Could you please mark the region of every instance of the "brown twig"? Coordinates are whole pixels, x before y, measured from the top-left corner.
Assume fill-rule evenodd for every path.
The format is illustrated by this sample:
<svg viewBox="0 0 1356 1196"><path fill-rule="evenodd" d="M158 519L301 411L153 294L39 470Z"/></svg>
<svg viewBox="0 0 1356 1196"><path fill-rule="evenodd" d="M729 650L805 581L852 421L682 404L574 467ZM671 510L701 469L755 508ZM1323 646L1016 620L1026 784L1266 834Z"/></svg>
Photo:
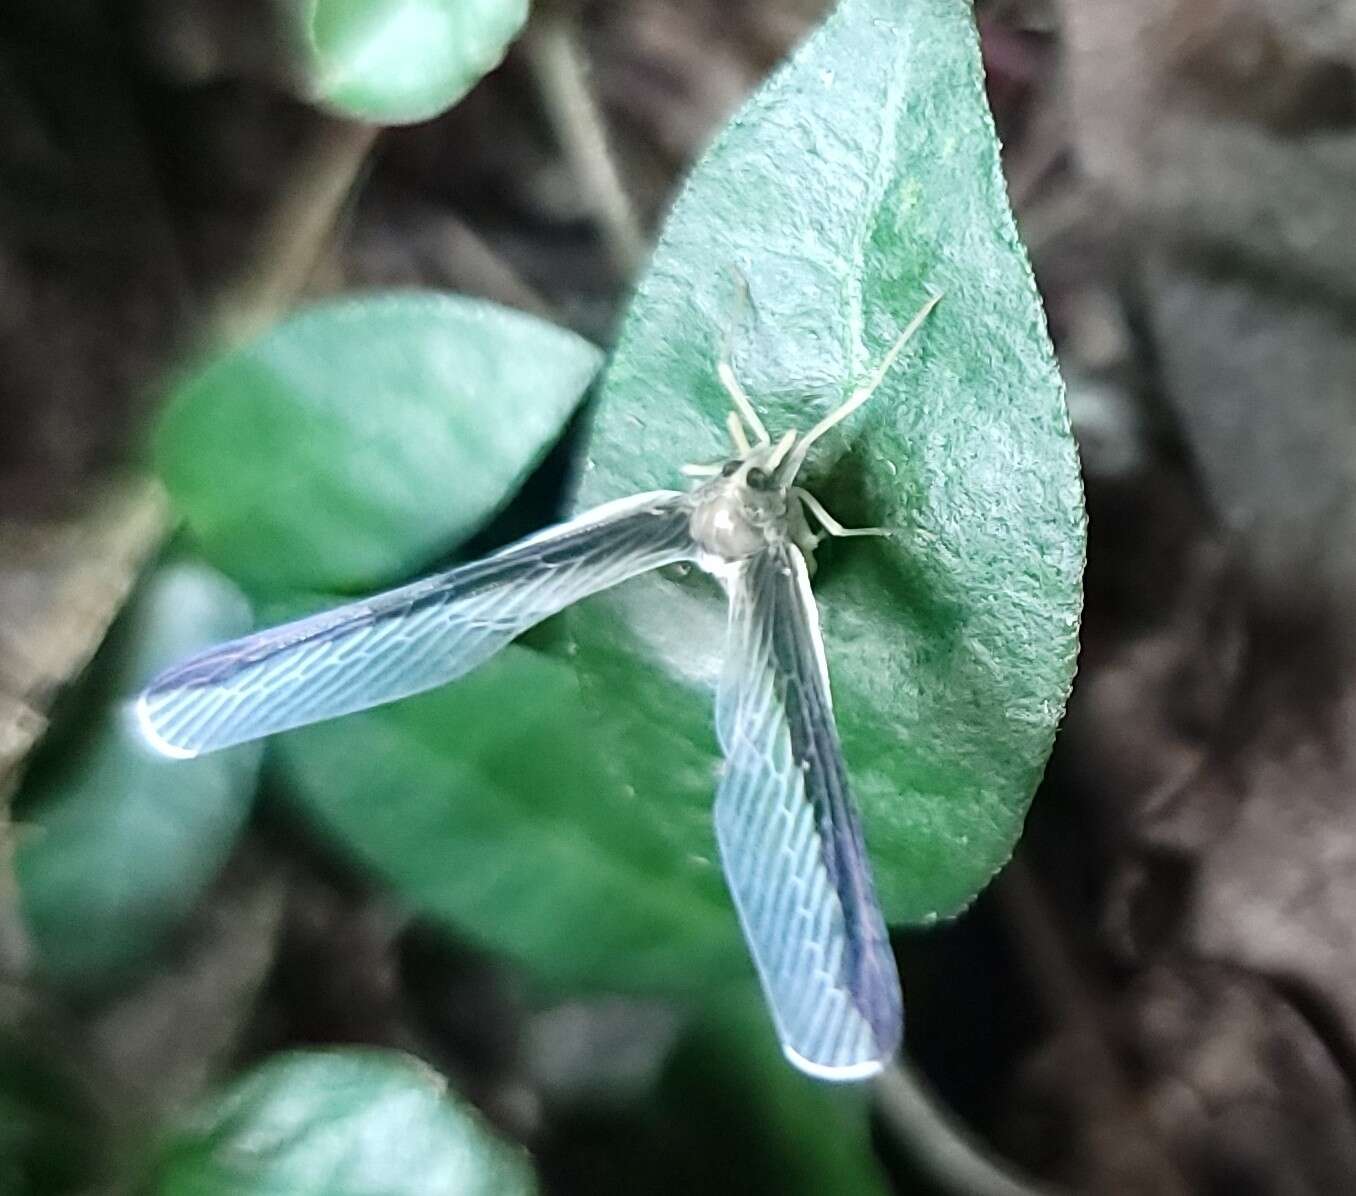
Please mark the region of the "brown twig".
<svg viewBox="0 0 1356 1196"><path fill-rule="evenodd" d="M340 214L352 192L380 130L376 126L329 120L319 131L296 165L294 176L268 216L247 269L225 288L217 306L211 334L229 340L247 337L278 315L301 293L323 255Z"/></svg>
<svg viewBox="0 0 1356 1196"><path fill-rule="evenodd" d="M533 22L522 42L555 131L577 183L596 221L616 270L628 280L638 272L647 254L646 239L608 148L603 119L587 83L587 69L575 27L567 15L548 12Z"/></svg>
<svg viewBox="0 0 1356 1196"><path fill-rule="evenodd" d="M17 911L17 893L12 866L13 834L7 820L7 804L16 788L22 763L47 727L47 711L59 686L80 672L99 646L144 563L158 547L168 527L167 501L159 485L143 478L103 488L82 513L66 521L37 523L0 520L0 584L14 579L16 592L23 593L35 575L56 579L42 584L41 599L26 610L17 600L5 604L5 621L0 627L0 978L15 981L26 973L29 956L26 935Z"/></svg>
<svg viewBox="0 0 1356 1196"><path fill-rule="evenodd" d="M528 283L505 258L481 237L479 233L460 217L450 212L444 212L440 238L446 259L456 263L459 276L455 281L460 288L546 319L560 321L560 316L554 304Z"/></svg>

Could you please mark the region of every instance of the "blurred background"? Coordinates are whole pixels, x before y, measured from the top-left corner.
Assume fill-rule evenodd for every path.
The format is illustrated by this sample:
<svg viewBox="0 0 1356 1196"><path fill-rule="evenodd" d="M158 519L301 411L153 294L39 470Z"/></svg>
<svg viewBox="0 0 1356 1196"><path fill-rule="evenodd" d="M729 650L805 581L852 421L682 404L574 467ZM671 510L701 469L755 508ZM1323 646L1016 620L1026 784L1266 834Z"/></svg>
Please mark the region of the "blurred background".
<svg viewBox="0 0 1356 1196"><path fill-rule="evenodd" d="M1091 535L1080 674L1057 749L1013 864L955 923L897 933L915 1064L963 1134L1030 1188L1099 1193L1329 1193L1356 1190L1356 842L1352 619L1356 564L1356 6L1323 0L983 0L976 6L1011 198L1044 295L1084 465ZM306 103L269 0L47 0L0 11L0 782L6 791L80 735L79 678L168 530L163 504L138 475L144 432L174 365L205 339L259 328L298 301L358 288L420 285L480 296L558 321L604 347L675 185L725 117L825 12L818 0L638 0L540 4L501 66L437 120L377 132ZM0 1155L8 1192L97 1190L101 1162L125 1135L187 1106L216 1080L283 1046L341 1042L396 1046L430 1060L505 1136L528 1145L547 1192L763 1190L784 1129L758 1114L687 1039L674 1066L675 1019L661 1004L616 998L542 1002L512 968L407 915L268 789L217 878L149 965L98 992L36 984L11 870L0 910ZM980 1190L914 1174L929 1129L876 1112L873 1140L899 1190ZM588 137L604 129L628 205L598 180ZM542 507L557 501L559 461L537 481ZM24 835L22 797L7 841Z"/></svg>

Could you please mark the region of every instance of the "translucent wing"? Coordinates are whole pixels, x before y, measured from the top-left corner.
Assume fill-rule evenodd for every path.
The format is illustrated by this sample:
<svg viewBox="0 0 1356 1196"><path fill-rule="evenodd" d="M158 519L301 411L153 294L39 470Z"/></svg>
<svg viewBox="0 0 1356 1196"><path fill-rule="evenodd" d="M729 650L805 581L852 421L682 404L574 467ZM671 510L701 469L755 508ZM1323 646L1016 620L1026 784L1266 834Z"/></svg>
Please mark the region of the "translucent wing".
<svg viewBox="0 0 1356 1196"><path fill-rule="evenodd" d="M730 598L727 659L717 699L717 729L727 763L716 801L715 822L723 867L786 1055L801 1069L822 1078L849 1080L874 1075L895 1052L902 1034L902 1004L896 967L874 891L859 822L851 802L834 720L816 609L803 556L790 544L774 547L734 567L727 576Z"/></svg>
<svg viewBox="0 0 1356 1196"><path fill-rule="evenodd" d="M167 755L187 757L388 702L450 682L486 660L521 631L583 597L642 572L692 555L687 495L662 490L611 503L487 557L381 595L228 643L200 654L158 676L137 700L137 717L150 743Z"/></svg>

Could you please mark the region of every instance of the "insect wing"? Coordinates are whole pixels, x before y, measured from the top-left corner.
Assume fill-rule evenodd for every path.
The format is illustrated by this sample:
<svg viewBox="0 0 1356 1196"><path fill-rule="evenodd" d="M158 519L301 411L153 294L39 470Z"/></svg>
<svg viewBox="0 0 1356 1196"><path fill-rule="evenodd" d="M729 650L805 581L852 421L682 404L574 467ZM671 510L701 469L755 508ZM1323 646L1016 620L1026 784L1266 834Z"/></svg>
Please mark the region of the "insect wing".
<svg viewBox="0 0 1356 1196"><path fill-rule="evenodd" d="M895 1052L902 1034L902 1003L894 958L875 896L859 821L852 806L834 719L816 609L802 553L790 544L776 546L738 565L727 579L730 596L727 657L717 699L717 730L727 762L716 800L715 822L722 863L786 1056L800 1069L824 1079L851 1080L874 1075Z"/></svg>
<svg viewBox="0 0 1356 1196"><path fill-rule="evenodd" d="M660 490L611 503L510 546L493 555L374 597L209 649L158 676L137 699L136 715L149 742L167 756L188 757L395 700L447 683L479 665L526 628L582 598L645 571L692 556L687 495Z"/></svg>

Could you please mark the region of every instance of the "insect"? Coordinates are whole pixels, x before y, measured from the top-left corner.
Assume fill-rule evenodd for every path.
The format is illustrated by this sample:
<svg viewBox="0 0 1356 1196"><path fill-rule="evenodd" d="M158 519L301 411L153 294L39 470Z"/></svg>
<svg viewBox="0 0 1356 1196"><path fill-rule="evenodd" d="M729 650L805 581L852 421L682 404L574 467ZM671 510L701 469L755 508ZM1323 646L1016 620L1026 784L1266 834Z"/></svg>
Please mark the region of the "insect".
<svg viewBox="0 0 1356 1196"><path fill-rule="evenodd" d="M810 576L821 536L885 535L879 528L845 529L795 480L813 443L865 404L940 297L935 294L911 320L862 386L803 436L792 429L773 442L723 351L716 371L733 404L726 423L736 454L721 464L683 467L698 482L689 491L658 490L611 502L480 559L382 594L211 648L158 675L136 700L136 715L146 739L165 756L185 758L403 698L456 679L482 663L523 630L585 597L656 567L690 561L715 577L729 595L726 655L717 690L715 724L725 763L715 799L714 822L722 866L784 1053L802 1071L828 1080L861 1080L879 1071L900 1045L903 1016L899 981L848 784L831 705L829 679Z"/></svg>

